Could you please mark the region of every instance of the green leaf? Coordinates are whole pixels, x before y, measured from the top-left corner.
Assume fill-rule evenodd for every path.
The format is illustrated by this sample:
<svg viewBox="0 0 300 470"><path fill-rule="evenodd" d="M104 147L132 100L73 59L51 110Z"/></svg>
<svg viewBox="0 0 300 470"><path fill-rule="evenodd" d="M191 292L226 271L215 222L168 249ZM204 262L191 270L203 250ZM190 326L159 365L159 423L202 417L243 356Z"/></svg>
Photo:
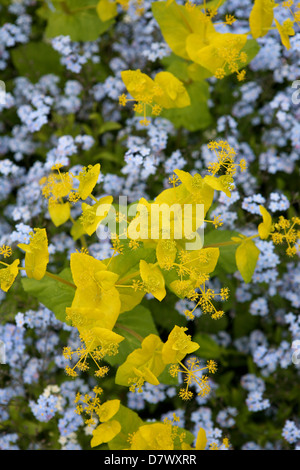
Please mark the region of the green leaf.
<svg viewBox="0 0 300 470"><path fill-rule="evenodd" d="M67 0L65 1L54 2L55 9L51 10L48 6L48 9L42 11L42 15L47 18L48 22L45 33L47 38L52 38L61 35L69 35L73 41L94 41L110 27L114 23L114 19L102 22L96 12L97 0Z"/></svg>
<svg viewBox="0 0 300 470"><path fill-rule="evenodd" d="M155 249L146 249L142 247L132 250L126 246L126 241L128 245L128 240L124 240L124 252L120 255L113 257L111 261L107 260L104 262L109 263L108 269L120 275L119 278L118 283L129 286L128 288L124 287L120 288L119 291L121 303L121 313L132 310L137 305L140 303L145 294L145 291L136 291L131 287L133 279L139 279L139 264L141 259L142 259L148 262L155 262Z"/></svg>
<svg viewBox="0 0 300 470"><path fill-rule="evenodd" d="M270 0L255 0L254 5L250 14L249 23L252 35L255 38L263 37L267 34L272 25L274 17L274 3Z"/></svg>
<svg viewBox="0 0 300 470"><path fill-rule="evenodd" d="M152 9L153 15L160 27L163 37L170 47L177 55L186 59L189 59L185 45L187 36L193 31L185 17L187 15L187 11L184 6L179 5L175 2L167 6L165 2L157 1L152 3L151 7Z"/></svg>
<svg viewBox="0 0 300 470"><path fill-rule="evenodd" d="M13 49L11 52L12 61L20 76L28 78L31 82L35 83L44 75L52 73L57 75L61 75L63 71L63 67L60 62L60 56L58 52L53 49L51 45L43 42L31 42Z"/></svg>
<svg viewBox="0 0 300 470"><path fill-rule="evenodd" d="M44 276L44 278L39 281L32 279L26 277L22 278L22 284L25 291L34 297L46 307L53 312L58 320L65 322L66 320L66 308L71 306L75 293L75 289L50 277ZM71 272L69 268L65 268L58 276L63 279L73 283Z"/></svg>
<svg viewBox="0 0 300 470"><path fill-rule="evenodd" d="M215 359L220 357L222 352L222 348L212 339L210 335L198 333L193 337L193 341L197 342L200 346L200 347L195 354L200 357L207 359Z"/></svg>
<svg viewBox="0 0 300 470"><path fill-rule="evenodd" d="M129 434L132 434L138 430L138 428L144 424L142 420L137 413L126 407L121 404L119 410L113 417L113 419L118 421L121 426L121 430L114 439L111 440L108 444L109 450L124 450L130 448L130 444L128 440Z"/></svg>
<svg viewBox="0 0 300 470"><path fill-rule="evenodd" d="M259 250L251 239L247 239L239 245L236 251L235 255L237 267L243 279L248 284L251 280L257 263L260 251Z"/></svg>
<svg viewBox="0 0 300 470"><path fill-rule="evenodd" d="M206 128L211 124L212 118L208 107L209 91L209 86L207 82L203 81L198 81L185 86L190 97L191 105L184 108L182 108L163 110L160 116L164 117L172 122L176 128L183 127L192 132Z"/></svg>
<svg viewBox="0 0 300 470"><path fill-rule="evenodd" d="M130 353L134 350L141 347L141 340L150 334L158 334L157 330L152 318L150 311L141 305L137 305L133 310L121 314L118 319L114 331L122 336L126 339L119 344L119 353L115 356L105 358L111 365L122 364Z"/></svg>
<svg viewBox="0 0 300 470"><path fill-rule="evenodd" d="M232 242L232 237L238 237L239 233L235 231L216 229L211 231L207 234L205 234L204 241L204 247L209 247L209 246L217 244L220 251L220 255L218 261L217 267L214 274L218 274L217 273L220 267L223 270L228 273L232 273L236 272L237 268L235 260L235 254L237 246L236 244L231 244L225 245ZM220 244L224 243L224 246L220 246Z"/></svg>
<svg viewBox="0 0 300 470"><path fill-rule="evenodd" d="M245 63L241 63L241 62L238 63L238 67L239 69L243 68L251 62L258 53L260 49L260 47L256 40L254 39L248 39L244 47L241 51L241 52L245 52L247 55L247 59Z"/></svg>
<svg viewBox="0 0 300 470"><path fill-rule="evenodd" d="M212 0L206 3L206 7L207 9L218 8L224 4L226 0Z"/></svg>
<svg viewBox="0 0 300 470"><path fill-rule="evenodd" d="M174 75L180 80L184 82L189 80L188 68L190 62L181 58L177 56L173 53L172 53L168 56L167 56L161 60L161 62L166 70Z"/></svg>
<svg viewBox="0 0 300 470"><path fill-rule="evenodd" d="M118 130L122 127L120 123L111 121L107 121L101 126L98 132L99 134L103 134L103 133L111 131Z"/></svg>

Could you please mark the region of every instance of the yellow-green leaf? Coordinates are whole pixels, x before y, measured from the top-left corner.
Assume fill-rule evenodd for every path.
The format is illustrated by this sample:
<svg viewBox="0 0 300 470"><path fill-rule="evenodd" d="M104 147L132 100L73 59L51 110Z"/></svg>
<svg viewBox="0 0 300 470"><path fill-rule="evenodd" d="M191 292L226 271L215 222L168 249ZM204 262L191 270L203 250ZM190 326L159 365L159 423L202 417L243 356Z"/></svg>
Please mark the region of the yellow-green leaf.
<svg viewBox="0 0 300 470"><path fill-rule="evenodd" d="M258 226L258 232L261 239L267 239L271 231L272 223L272 218L268 211L262 206L260 204L259 208L263 218L263 222Z"/></svg>
<svg viewBox="0 0 300 470"><path fill-rule="evenodd" d="M251 280L257 263L260 251L259 250L251 239L247 239L239 245L236 251L235 257L237 266L240 273L243 279L248 284Z"/></svg>
<svg viewBox="0 0 300 470"><path fill-rule="evenodd" d="M105 0L100 0L97 5L96 8L97 13L101 21L107 21L113 19L116 15L117 17L117 5L115 1Z"/></svg>
<svg viewBox="0 0 300 470"><path fill-rule="evenodd" d="M255 0L254 5L250 14L249 21L251 32L254 39L265 36L268 32L272 25L274 17L274 13L273 10L276 5L273 0Z"/></svg>

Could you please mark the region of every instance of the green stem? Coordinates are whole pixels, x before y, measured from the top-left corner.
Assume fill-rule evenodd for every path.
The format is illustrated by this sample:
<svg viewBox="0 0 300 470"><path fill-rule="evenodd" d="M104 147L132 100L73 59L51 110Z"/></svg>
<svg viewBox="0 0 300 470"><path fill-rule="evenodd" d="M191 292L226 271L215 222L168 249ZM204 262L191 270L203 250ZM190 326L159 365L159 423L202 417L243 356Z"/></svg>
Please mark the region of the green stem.
<svg viewBox="0 0 300 470"><path fill-rule="evenodd" d="M81 243L83 248L86 248L84 249L88 250L88 248L86 240L84 235L81 235L80 238Z"/></svg>
<svg viewBox="0 0 300 470"><path fill-rule="evenodd" d="M55 280L75 289L76 289L76 285L64 279L59 276L53 274L47 271L46 271L45 275Z"/></svg>
<svg viewBox="0 0 300 470"><path fill-rule="evenodd" d="M203 249L204 248L216 247L229 246L234 245L238 245L243 242L247 240L252 240L250 239L258 238L259 236L258 234L250 237L247 237L243 239L242 238L240 242L232 241L223 242L209 245L204 245Z"/></svg>
<svg viewBox="0 0 300 470"><path fill-rule="evenodd" d="M129 328L124 326L125 325L119 324L118 322L114 325L120 329L122 329L138 339L141 343L144 339L144 338L134 331Z"/></svg>
<svg viewBox="0 0 300 470"><path fill-rule="evenodd" d="M140 271L137 271L131 274L126 276L118 281L118 283L116 283L116 286L118 286L118 284L124 284L125 281L132 278L137 276L140 275Z"/></svg>
<svg viewBox="0 0 300 470"><path fill-rule="evenodd" d="M215 243L217 244L204 245L204 247L203 248L218 247L234 245L240 244L239 243L232 241L227 241L229 242Z"/></svg>

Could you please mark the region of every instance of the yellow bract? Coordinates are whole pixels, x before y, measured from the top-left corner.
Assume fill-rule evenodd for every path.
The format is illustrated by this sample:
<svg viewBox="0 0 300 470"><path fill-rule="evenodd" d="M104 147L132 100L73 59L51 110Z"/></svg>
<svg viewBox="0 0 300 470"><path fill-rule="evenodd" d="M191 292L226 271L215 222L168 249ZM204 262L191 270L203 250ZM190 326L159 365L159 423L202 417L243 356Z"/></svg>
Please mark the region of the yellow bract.
<svg viewBox="0 0 300 470"><path fill-rule="evenodd" d="M163 269L170 269L172 266L176 258L177 250L175 242L172 240L163 240L163 239L158 241L156 249L156 255L159 266Z"/></svg>
<svg viewBox="0 0 300 470"><path fill-rule="evenodd" d="M149 425L140 426L137 432L133 436L131 445L130 449L133 450L174 450L174 444L172 436L172 427L162 423L147 424Z"/></svg>
<svg viewBox="0 0 300 470"><path fill-rule="evenodd" d="M195 449L198 450L204 450L206 446L207 442L206 433L204 429L200 427L197 437Z"/></svg>
<svg viewBox="0 0 300 470"><path fill-rule="evenodd" d="M25 252L25 267L26 273L29 278L33 278L39 280L43 278L45 274L48 262L49 262L48 243L46 229L41 229L37 228L30 234L30 242L28 245L24 244L20 244L17 246Z"/></svg>
<svg viewBox="0 0 300 470"><path fill-rule="evenodd" d="M237 73L239 81L244 78L244 73L239 72L240 67L247 62L247 55L243 50L247 40L247 35L243 34L221 33L216 30L212 21L213 14L212 13L214 9L211 10L211 17L207 14L209 10L205 10L205 6L196 6L194 3L192 9L174 2L167 5L166 2L154 2L152 5L153 14L159 25L164 38L174 53L179 56L196 64L201 66L201 71L202 77L208 77L214 75L218 78L222 78L229 73Z"/></svg>
<svg viewBox="0 0 300 470"><path fill-rule="evenodd" d="M204 182L212 188L216 190L221 191L225 193L227 197L231 197L232 184L233 180L229 175L223 175L219 177L217 177L210 175L208 175L204 177Z"/></svg>
<svg viewBox="0 0 300 470"><path fill-rule="evenodd" d="M156 85L158 85L160 92L155 98L155 102L163 108L167 109L172 108L182 108L190 105L191 101L189 96L182 82L175 77L172 73L164 71L157 74L154 81Z"/></svg>
<svg viewBox="0 0 300 470"><path fill-rule="evenodd" d="M106 265L90 256L83 253L73 253L70 260L72 276L77 289L71 307L66 311L69 317L82 335L87 336L89 331L92 331L93 337L98 338L101 332L103 338L104 334L108 335L107 331L112 330L116 322L120 312L121 304L118 291L115 286L118 275L107 270ZM110 339L119 342L117 337L120 336L113 333L116 337ZM99 331L99 328L104 331Z"/></svg>
<svg viewBox="0 0 300 470"><path fill-rule="evenodd" d="M284 46L289 50L291 47L289 36L294 36L295 32L293 28L293 21L289 19L285 21L282 25L275 18L275 23L277 28L280 35L281 41Z"/></svg>
<svg viewBox="0 0 300 470"><path fill-rule="evenodd" d="M206 33L205 37L195 34L191 34L187 39L186 43L187 51L191 60L196 63L207 69L214 74L219 69L224 69L228 67L228 72L238 72L238 66L237 62L241 59L239 54L247 42L247 35L238 34L224 33L224 34L211 31L210 35Z"/></svg>
<svg viewBox="0 0 300 470"><path fill-rule="evenodd" d="M209 248L204 248L200 250L187 251L185 254L185 260L184 265L188 270L192 272L193 275L191 279L196 279L198 274L199 276L202 272L208 274L213 272L217 264L219 257L220 253L219 248L215 247Z"/></svg>
<svg viewBox="0 0 300 470"><path fill-rule="evenodd" d="M57 227L65 223L70 217L70 206L69 202L61 203L62 202L53 201L50 199L49 201L48 208L51 219L55 226Z"/></svg>
<svg viewBox="0 0 300 470"><path fill-rule="evenodd" d="M258 232L261 239L267 239L271 231L272 225L272 218L268 211L262 206L260 204L259 208L263 218L263 222L258 226Z"/></svg>
<svg viewBox="0 0 300 470"><path fill-rule="evenodd" d="M214 191L212 187L207 184L206 180L201 177L198 173L193 176L189 173L182 170L177 170L177 169L173 171L178 177L182 183L182 186L187 190L189 195L183 203L185 204L194 203L199 204L203 204L204 208L204 217L211 206L213 201Z"/></svg>
<svg viewBox="0 0 300 470"><path fill-rule="evenodd" d="M79 184L78 193L81 199L83 200L87 199L88 196L90 196L98 180L100 173L100 164L97 164L93 166L92 165L83 168L78 177L80 183Z"/></svg>
<svg viewBox="0 0 300 470"><path fill-rule="evenodd" d="M186 355L191 353L199 349L198 343L191 341L191 337L184 332L188 329L187 328L176 326L173 329L169 335L167 342L163 345L162 352L162 358L165 364L169 364L178 362L182 360Z"/></svg>
<svg viewBox="0 0 300 470"><path fill-rule="evenodd" d="M106 422L110 420L118 411L120 407L120 400L116 399L114 400L109 400L102 404L97 411L97 414L99 418L100 422Z"/></svg>
<svg viewBox="0 0 300 470"><path fill-rule="evenodd" d="M127 89L130 94L135 100L139 101L145 97L153 97L155 93L155 83L147 74L143 73L139 70L132 71L134 70L121 71L121 77Z"/></svg>
<svg viewBox="0 0 300 470"><path fill-rule="evenodd" d="M18 267L19 263L19 260L17 259L10 265L0 270L0 286L3 291L6 292L9 290L13 283L19 271Z"/></svg>
<svg viewBox="0 0 300 470"><path fill-rule="evenodd" d="M250 15L249 20L250 27L252 35L254 39L265 36L271 28L273 22L274 16L274 7L276 6L273 0L255 0L255 2Z"/></svg>
<svg viewBox="0 0 300 470"><path fill-rule="evenodd" d="M100 19L105 22L113 18L117 15L117 5L115 1L107 0L100 0L97 5L96 8L97 13Z"/></svg>
<svg viewBox="0 0 300 470"><path fill-rule="evenodd" d="M116 376L116 383L120 385L137 385L139 390L142 385L146 381L154 385L158 385L159 383L157 377L164 371L165 365L161 357L161 352L163 344L159 337L153 334L150 334L142 341L141 348L137 349L131 353L129 355L124 363L118 368Z"/></svg>
<svg viewBox="0 0 300 470"><path fill-rule="evenodd" d="M150 112L154 116L158 116L163 108L167 109L174 108L182 108L190 105L190 98L182 82L171 73L164 71L157 74L154 80L138 69L137 71L129 70L121 72L122 79L128 91L132 98L129 98L124 94L119 97L119 103L124 107L128 101L137 101L133 108L137 113L142 114L144 118L139 122L147 126L150 122L147 118Z"/></svg>
<svg viewBox="0 0 300 470"><path fill-rule="evenodd" d="M96 231L98 227L102 220L104 220L108 213L113 200L113 196L103 196L98 202L93 205L85 204L87 203L82 203L82 214L80 218L80 221L85 232L90 236Z"/></svg>
<svg viewBox="0 0 300 470"><path fill-rule="evenodd" d="M121 426L119 422L115 420L113 420L100 424L93 432L93 437L91 441L91 447L95 447L103 443L106 443L112 440L121 430Z"/></svg>
<svg viewBox="0 0 300 470"><path fill-rule="evenodd" d="M124 340L124 337L114 332L109 329L95 326L97 327L91 328L85 337L88 344L94 348L98 347L100 346L103 351L110 352L116 354L117 350L117 346Z"/></svg>
<svg viewBox="0 0 300 470"><path fill-rule="evenodd" d="M206 445L207 443L207 439L205 430L202 428L200 428L197 436L195 448L194 450L205 450ZM185 443L182 443L182 447L181 445L182 450L193 450L193 448L189 445Z"/></svg>
<svg viewBox="0 0 300 470"><path fill-rule="evenodd" d="M141 259L140 264L140 274L144 284L145 290L149 293L151 293L154 297L160 301L164 298L166 294L165 285L165 281L159 267L145 261Z"/></svg>

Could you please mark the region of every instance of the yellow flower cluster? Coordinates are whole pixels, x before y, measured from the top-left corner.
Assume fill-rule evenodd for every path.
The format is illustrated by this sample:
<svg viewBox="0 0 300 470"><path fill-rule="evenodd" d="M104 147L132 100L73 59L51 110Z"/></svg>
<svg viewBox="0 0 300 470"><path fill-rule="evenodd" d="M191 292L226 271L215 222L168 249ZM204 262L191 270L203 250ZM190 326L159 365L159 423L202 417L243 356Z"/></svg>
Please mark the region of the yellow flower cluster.
<svg viewBox="0 0 300 470"><path fill-rule="evenodd" d="M131 98L129 98L123 93L119 98L120 105L124 106L131 101L135 102L133 109L136 113L140 114L144 117L140 121L141 124L146 126L151 122L147 118L147 111L150 107L152 116L157 116L161 113L162 109L178 108L182 108L190 105L190 98L182 82L169 72L160 72L155 76L154 80L139 70L134 71L130 70L121 72L121 76Z"/></svg>

